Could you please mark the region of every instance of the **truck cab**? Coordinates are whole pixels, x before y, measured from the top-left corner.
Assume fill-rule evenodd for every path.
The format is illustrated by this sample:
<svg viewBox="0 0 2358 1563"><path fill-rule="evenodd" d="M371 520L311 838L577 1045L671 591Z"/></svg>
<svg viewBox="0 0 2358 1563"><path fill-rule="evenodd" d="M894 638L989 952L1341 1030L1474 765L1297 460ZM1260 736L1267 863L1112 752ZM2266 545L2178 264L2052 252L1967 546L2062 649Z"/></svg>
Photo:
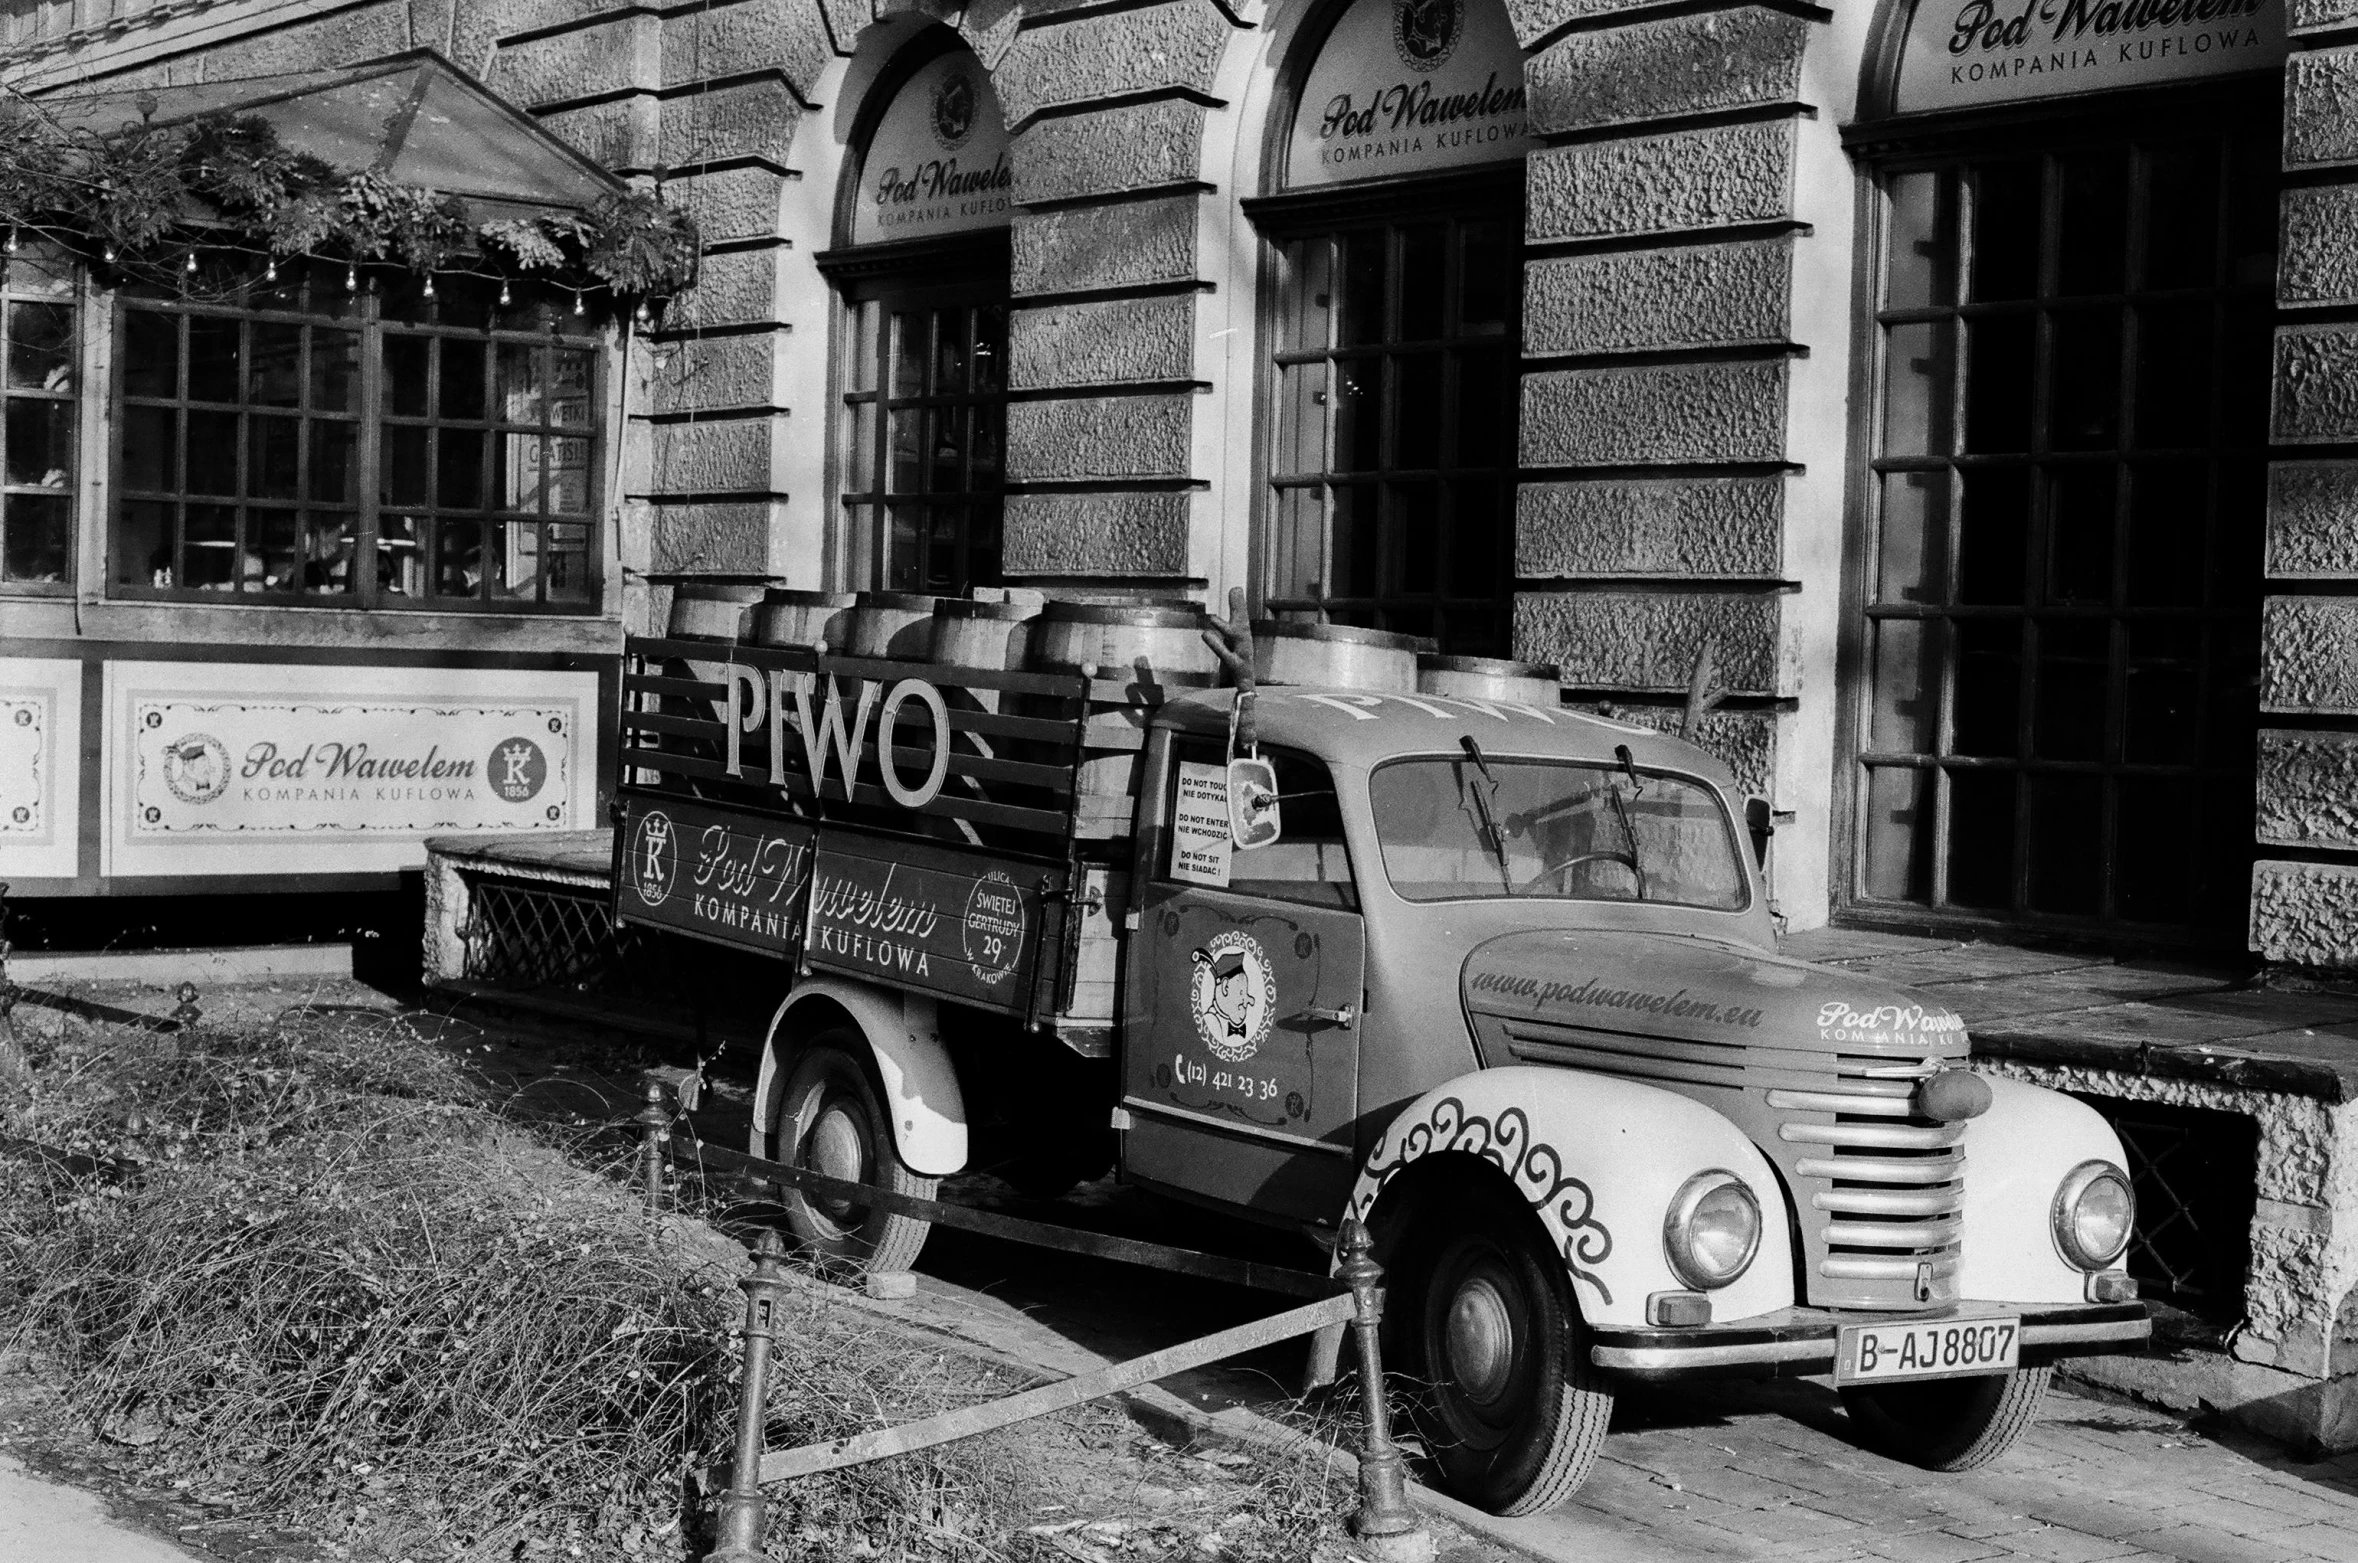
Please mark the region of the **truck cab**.
<svg viewBox="0 0 2358 1563"><path fill-rule="evenodd" d="M1544 1507L1576 1487L1594 1458L1618 1384L1708 1373L1834 1373L1856 1420L1883 1447L1941 1469L1992 1459L2029 1423L2056 1356L2134 1345L2149 1328L2121 1262L2132 1213L2122 1150L2107 1124L2070 1098L1971 1072L1958 1016L1891 983L1779 957L1758 854L1727 771L1690 743L1559 707L1291 686L1257 694L1258 753L1275 768L1277 830L1263 847L1220 842L1197 802L1219 787L1233 739L1233 690L1173 699L1154 716L1141 771L1119 1071L1122 1176L1164 1193L1327 1234L1347 1215L1368 1222L1391 1274L1393 1365L1426 1387L1418 1423L1453 1487L1502 1513Z"/></svg>

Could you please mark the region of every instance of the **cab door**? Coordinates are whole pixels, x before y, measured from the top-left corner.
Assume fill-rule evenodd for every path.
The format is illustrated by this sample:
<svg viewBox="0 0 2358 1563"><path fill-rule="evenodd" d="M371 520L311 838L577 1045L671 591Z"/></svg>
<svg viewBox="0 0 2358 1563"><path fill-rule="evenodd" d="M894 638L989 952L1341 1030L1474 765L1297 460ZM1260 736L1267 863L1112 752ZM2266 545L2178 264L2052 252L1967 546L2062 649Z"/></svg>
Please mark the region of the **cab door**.
<svg viewBox="0 0 2358 1563"><path fill-rule="evenodd" d="M1132 944L1124 1050L1124 1171L1135 1179L1288 1219L1331 1220L1346 1201L1355 1171L1353 1131L1357 1113L1360 1019L1365 990L1365 940L1356 887L1331 780L1322 762L1280 750L1270 755L1276 765L1284 828L1277 844L1231 855L1225 884L1203 882L1201 859L1189 865L1194 881L1173 874L1176 839L1169 831L1149 875ZM1176 789L1184 764L1215 765L1221 758L1216 744L1181 740L1166 784Z"/></svg>

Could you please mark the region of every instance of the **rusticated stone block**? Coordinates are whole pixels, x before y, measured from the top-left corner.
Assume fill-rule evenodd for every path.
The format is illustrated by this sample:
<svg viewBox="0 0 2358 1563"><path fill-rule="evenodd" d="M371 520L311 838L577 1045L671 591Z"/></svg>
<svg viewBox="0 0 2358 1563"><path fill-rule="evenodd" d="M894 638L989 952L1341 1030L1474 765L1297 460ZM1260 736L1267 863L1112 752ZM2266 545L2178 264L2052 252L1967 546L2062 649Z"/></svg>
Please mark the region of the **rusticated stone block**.
<svg viewBox="0 0 2358 1563"><path fill-rule="evenodd" d="M2287 0L2287 32L2295 35L2348 25L2358 19L2358 0Z"/></svg>
<svg viewBox="0 0 2358 1563"><path fill-rule="evenodd" d="M1204 109L1193 103L1158 101L1038 121L1014 138L1010 148L1014 174L1013 199L1020 204L1133 191L1197 179Z"/></svg>
<svg viewBox="0 0 2358 1563"><path fill-rule="evenodd" d="M2273 437L2281 443L2335 442L2358 438L2358 325L2285 326L2277 331L2274 347Z"/></svg>
<svg viewBox="0 0 2358 1563"><path fill-rule="evenodd" d="M1526 70L1533 130L1560 133L1644 120L1795 101L1798 92L1802 58L1812 25L1801 17L1756 6L1676 17L1569 35L1530 60Z"/></svg>
<svg viewBox="0 0 2358 1563"><path fill-rule="evenodd" d="M661 81L667 87L761 71L778 71L804 99L832 56L832 44L816 0L737 0L680 12L664 17L661 32Z"/></svg>
<svg viewBox="0 0 2358 1563"><path fill-rule="evenodd" d="M1566 685L1585 688L1684 689L1703 641L1714 640L1717 678L1732 694L1788 694L1781 651L1779 594L1606 591L1520 592L1515 599L1514 644L1516 657L1558 664Z"/></svg>
<svg viewBox="0 0 2358 1563"><path fill-rule="evenodd" d="M1182 394L1011 402L1007 408L1007 469L1012 481L1080 481L1188 476L1192 396Z"/></svg>
<svg viewBox="0 0 2358 1563"><path fill-rule="evenodd" d="M1016 296L1155 284L1192 280L1196 273L1197 196L1179 196L1015 215L1011 233L1011 290Z"/></svg>
<svg viewBox="0 0 2358 1563"><path fill-rule="evenodd" d="M2333 185L2287 189L2282 196L2282 241L2278 271L2278 303L2285 305L2319 305L2358 302L2358 187Z"/></svg>
<svg viewBox="0 0 2358 1563"><path fill-rule="evenodd" d="M1777 748L1777 716L1768 712L1716 710L1705 715L1696 733L1683 734L1684 703L1642 704L1612 702L1587 704L1581 707L1630 724L1686 737L1732 771L1739 793L1772 796Z"/></svg>
<svg viewBox="0 0 2358 1563"><path fill-rule="evenodd" d="M1041 111L1107 99L1173 90L1209 91L1224 47L1235 30L1209 0L1171 0L1167 3L1026 28L1015 39L992 74L1009 126L1019 126Z"/></svg>
<svg viewBox="0 0 2358 1563"><path fill-rule="evenodd" d="M630 15L600 24L498 48L486 84L503 97L526 107L578 100L634 87L653 86L659 69L658 24L651 15Z"/></svg>
<svg viewBox="0 0 2358 1563"><path fill-rule="evenodd" d="M661 106L661 161L673 169L705 162L753 155L783 166L805 110L787 83L769 76L722 88L694 91L667 99Z"/></svg>
<svg viewBox="0 0 2358 1563"><path fill-rule="evenodd" d="M667 201L692 217L706 241L773 236L778 230L786 177L762 166L739 166L710 172L686 171L667 182L663 190Z"/></svg>
<svg viewBox="0 0 2358 1563"><path fill-rule="evenodd" d="M781 501L727 501L711 503L659 504L653 506L651 573L754 575L783 575L784 556L790 547L785 503Z"/></svg>
<svg viewBox="0 0 2358 1563"><path fill-rule="evenodd" d="M2348 462L2277 463L2270 471L2265 573L2280 577L2358 577L2358 463Z"/></svg>
<svg viewBox="0 0 2358 1563"><path fill-rule="evenodd" d="M2256 833L2260 842L2281 846L2358 849L2358 734L2346 733L2262 730L2258 743Z"/></svg>
<svg viewBox="0 0 2358 1563"><path fill-rule="evenodd" d="M1190 294L1080 303L1014 311L1009 320L1009 387L1019 391L1081 386L1185 380L1194 376L1194 296Z"/></svg>
<svg viewBox="0 0 2358 1563"><path fill-rule="evenodd" d="M1525 375L1521 392L1520 463L1526 467L1624 465L1784 460L1787 365L1781 360L1564 370Z"/></svg>
<svg viewBox="0 0 2358 1563"><path fill-rule="evenodd" d="M2344 970L2358 967L2358 866L2261 860L2253 866L2249 947L2268 962L2308 968Z"/></svg>
<svg viewBox="0 0 2358 1563"><path fill-rule="evenodd" d="M2358 714L2358 597L2271 597L2262 606L2261 708L2270 712Z"/></svg>
<svg viewBox="0 0 2358 1563"><path fill-rule="evenodd" d="M646 168L659 161L678 162L660 155L660 105L650 93L547 113L538 118L542 127L593 160L609 168Z"/></svg>
<svg viewBox="0 0 2358 1563"><path fill-rule="evenodd" d="M1695 230L1782 218L1790 214L1795 121L1783 119L1641 137L1591 142L1533 153L1526 164L1526 231L1532 241L1594 238Z"/></svg>
<svg viewBox="0 0 2358 1563"><path fill-rule="evenodd" d="M786 418L782 415L662 424L653 425L650 493L658 494L766 493L780 488L775 469L786 435Z"/></svg>
<svg viewBox="0 0 2358 1563"><path fill-rule="evenodd" d="M608 12L635 9L637 0L457 0L450 43L452 57L460 66L488 78L493 49L498 40L530 32L541 32ZM435 43L432 36L418 36L415 43Z"/></svg>
<svg viewBox="0 0 2358 1563"><path fill-rule="evenodd" d="M1644 576L1775 577L1780 570L1785 481L1775 477L1527 482L1517 492L1516 575L1527 578L1626 575Z"/></svg>
<svg viewBox="0 0 2358 1563"><path fill-rule="evenodd" d="M409 16L406 4L390 3L242 37L236 41L234 69L216 71L221 75L253 75L351 63L410 48ZM118 85L111 77L105 85Z"/></svg>
<svg viewBox="0 0 2358 1563"><path fill-rule="evenodd" d="M1536 261L1526 267L1523 353L1529 357L1771 343L1789 336L1791 261L1790 241L1778 239L1744 243L1686 246L1654 251L1621 252Z"/></svg>
<svg viewBox="0 0 2358 1563"><path fill-rule="evenodd" d="M2283 167L2288 170L2340 164L2358 160L2358 48L2344 47L2295 53L2287 62L2284 109L2285 121Z"/></svg>
<svg viewBox="0 0 2358 1563"><path fill-rule="evenodd" d="M1071 576L1178 576L1188 574L1189 496L1181 491L1011 495L1005 502L1003 566L1009 574Z"/></svg>
<svg viewBox="0 0 2358 1563"><path fill-rule="evenodd" d="M1657 3L1657 0L1509 0L1506 9L1517 40L1527 48L1568 22L1590 20Z"/></svg>
<svg viewBox="0 0 2358 1563"><path fill-rule="evenodd" d="M781 351L785 338L778 331L685 339L661 344L655 349L650 391L651 411L657 413L769 407L783 408Z"/></svg>
<svg viewBox="0 0 2358 1563"><path fill-rule="evenodd" d="M667 324L697 328L774 322L789 318L780 287L777 250L758 249L707 254L700 262L696 285L674 302L666 314Z"/></svg>

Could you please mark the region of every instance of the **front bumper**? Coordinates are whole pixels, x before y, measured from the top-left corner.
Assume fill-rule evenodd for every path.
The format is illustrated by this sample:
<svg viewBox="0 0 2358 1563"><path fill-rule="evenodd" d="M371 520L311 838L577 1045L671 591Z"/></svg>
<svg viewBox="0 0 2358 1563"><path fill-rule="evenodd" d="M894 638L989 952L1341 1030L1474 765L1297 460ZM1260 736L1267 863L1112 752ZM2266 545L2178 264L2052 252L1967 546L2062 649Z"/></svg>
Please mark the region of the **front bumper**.
<svg viewBox="0 0 2358 1563"><path fill-rule="evenodd" d="M2149 1339L2152 1325L2144 1303L2028 1307L1999 1303L1964 1302L1921 1313L1869 1313L1793 1308L1741 1321L1688 1328L1598 1329L1591 1331L1593 1363L1619 1376L1644 1382L1707 1377L1798 1377L1833 1373L1838 1331L1846 1325L1935 1319L1995 1310L2019 1314L2022 1325L2020 1361L2026 1367L2069 1357L2135 1351Z"/></svg>

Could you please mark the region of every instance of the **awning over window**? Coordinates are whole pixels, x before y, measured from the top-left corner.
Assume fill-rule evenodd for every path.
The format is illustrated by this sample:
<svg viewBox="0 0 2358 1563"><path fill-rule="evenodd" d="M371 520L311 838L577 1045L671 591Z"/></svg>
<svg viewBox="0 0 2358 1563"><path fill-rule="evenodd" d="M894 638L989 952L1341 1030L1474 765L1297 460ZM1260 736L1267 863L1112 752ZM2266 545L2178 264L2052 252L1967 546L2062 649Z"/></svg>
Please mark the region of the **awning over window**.
<svg viewBox="0 0 2358 1563"><path fill-rule="evenodd" d="M461 198L477 220L552 208L583 210L625 187L611 174L427 50L361 66L185 85L44 96L40 104L65 122L103 131L141 120L141 97L153 99L152 123L161 127L211 114L252 115L272 123L285 144L346 170L373 169L390 179Z"/></svg>

